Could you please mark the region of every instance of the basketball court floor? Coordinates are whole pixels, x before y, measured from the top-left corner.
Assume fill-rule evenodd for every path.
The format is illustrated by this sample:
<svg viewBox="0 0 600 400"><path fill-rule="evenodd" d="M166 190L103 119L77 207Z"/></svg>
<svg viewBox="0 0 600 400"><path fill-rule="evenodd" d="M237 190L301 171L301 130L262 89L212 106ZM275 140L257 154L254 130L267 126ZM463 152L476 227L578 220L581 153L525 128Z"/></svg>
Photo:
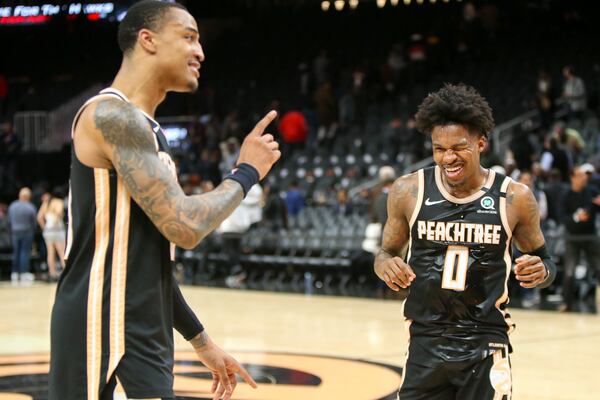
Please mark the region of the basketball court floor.
<svg viewBox="0 0 600 400"><path fill-rule="evenodd" d="M183 287L184 294L214 340L244 363L260 386L255 390L242 383L238 385L233 399L245 400L392 400L400 381L408 336L403 325L401 303L397 301L244 291L198 287ZM600 400L600 316L538 311L510 310L518 329L512 334L513 400ZM50 312L55 289L55 285L37 284L30 287L15 287L5 284L0 289L0 400L46 399L49 352L49 330ZM180 399L209 399L210 380L207 371L198 363L190 346L176 332L175 390Z"/></svg>

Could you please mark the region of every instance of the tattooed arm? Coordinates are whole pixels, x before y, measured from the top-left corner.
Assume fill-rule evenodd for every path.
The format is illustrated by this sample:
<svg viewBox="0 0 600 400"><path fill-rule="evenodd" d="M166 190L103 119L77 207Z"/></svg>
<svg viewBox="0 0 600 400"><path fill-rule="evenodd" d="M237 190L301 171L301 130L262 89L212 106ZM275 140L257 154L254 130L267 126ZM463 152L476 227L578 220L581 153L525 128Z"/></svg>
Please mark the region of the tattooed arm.
<svg viewBox="0 0 600 400"><path fill-rule="evenodd" d="M544 245L545 241L541 231L539 207L532 191L525 185L512 181L507 190L507 198L509 218L513 221L513 236L520 251L526 253L534 250Z"/></svg>
<svg viewBox="0 0 600 400"><path fill-rule="evenodd" d="M539 207L532 191L525 185L511 181L507 191L507 197L509 221L513 227L513 236L519 251L524 254L516 259L515 274L523 287L530 288L541 285L545 287L551 283L555 273L555 267L545 249L545 240L541 229Z"/></svg>
<svg viewBox="0 0 600 400"><path fill-rule="evenodd" d="M406 289L416 276L410 267L401 257L405 254L410 235L409 226L409 216L415 208L418 191L418 180L417 173L401 177L395 181L388 197L388 219L384 228L382 246L375 258L374 270L378 277L382 280L393 290L398 291L402 288Z"/></svg>
<svg viewBox="0 0 600 400"><path fill-rule="evenodd" d="M92 137L100 152L118 173L131 196L168 240L184 248L193 248L209 233L217 227L237 206L243 198L243 192L240 184L232 180L225 180L214 190L203 195L186 196L171 171L158 158L153 135L150 125L143 115L132 105L116 99L99 101L85 109L78 124L75 134ZM259 151L253 152L259 165L267 159L266 151L273 151L265 145L261 148L261 143L252 143ZM262 142L263 137L259 135L252 140Z"/></svg>

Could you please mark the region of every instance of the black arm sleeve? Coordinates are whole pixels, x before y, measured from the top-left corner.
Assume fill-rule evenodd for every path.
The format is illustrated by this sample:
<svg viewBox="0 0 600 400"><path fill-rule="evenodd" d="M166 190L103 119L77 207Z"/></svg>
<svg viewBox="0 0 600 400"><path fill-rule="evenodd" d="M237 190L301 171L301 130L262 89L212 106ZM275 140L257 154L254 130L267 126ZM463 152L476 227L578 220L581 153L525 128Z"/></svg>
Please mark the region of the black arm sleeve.
<svg viewBox="0 0 600 400"><path fill-rule="evenodd" d="M539 256L541 259L547 270L548 274L546 278L538 287L541 288L546 288L550 286L554 280L556 276L557 268L550 255L546 248L545 245L533 251L528 253L529 254L535 256Z"/></svg>
<svg viewBox="0 0 600 400"><path fill-rule="evenodd" d="M173 323L174 327L185 339L189 341L204 330L202 323L198 319L195 314L186 302L174 277L172 278L173 312Z"/></svg>

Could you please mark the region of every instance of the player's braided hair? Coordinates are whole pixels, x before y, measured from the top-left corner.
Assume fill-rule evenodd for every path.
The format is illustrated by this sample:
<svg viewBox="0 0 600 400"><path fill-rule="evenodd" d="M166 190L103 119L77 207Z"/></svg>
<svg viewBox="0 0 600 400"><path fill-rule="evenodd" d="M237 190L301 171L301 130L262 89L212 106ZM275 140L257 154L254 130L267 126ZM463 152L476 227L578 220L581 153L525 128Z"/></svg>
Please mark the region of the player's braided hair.
<svg viewBox="0 0 600 400"><path fill-rule="evenodd" d="M465 126L469 131L487 137L494 127L494 123L492 115L492 110L488 103L473 87L463 84L454 85L452 84L445 84L442 88L435 92L428 95L421 104L415 117L417 128L424 133L431 134L435 126L443 126L457 124Z"/></svg>
<svg viewBox="0 0 600 400"><path fill-rule="evenodd" d="M183 5L164 1L154 0L143 0L130 8L124 18L121 22L118 29L118 44L124 55L133 50L137 39L138 32L142 29L148 29L154 31L159 31L162 26L164 15L172 8L178 8L188 11Z"/></svg>

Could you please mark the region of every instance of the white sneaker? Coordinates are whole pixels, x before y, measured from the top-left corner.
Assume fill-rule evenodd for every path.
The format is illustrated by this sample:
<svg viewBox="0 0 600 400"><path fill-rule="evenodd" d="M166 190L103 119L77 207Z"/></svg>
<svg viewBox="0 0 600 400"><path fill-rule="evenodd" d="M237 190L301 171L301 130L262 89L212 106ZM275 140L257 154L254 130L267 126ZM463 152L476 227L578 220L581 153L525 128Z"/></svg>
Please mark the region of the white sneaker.
<svg viewBox="0 0 600 400"><path fill-rule="evenodd" d="M17 272L12 272L11 275L11 284L14 286L18 286L19 282L19 273Z"/></svg>
<svg viewBox="0 0 600 400"><path fill-rule="evenodd" d="M35 281L35 277L33 273L32 273L26 272L28 273L22 273L21 276L21 282L24 283L32 283Z"/></svg>

